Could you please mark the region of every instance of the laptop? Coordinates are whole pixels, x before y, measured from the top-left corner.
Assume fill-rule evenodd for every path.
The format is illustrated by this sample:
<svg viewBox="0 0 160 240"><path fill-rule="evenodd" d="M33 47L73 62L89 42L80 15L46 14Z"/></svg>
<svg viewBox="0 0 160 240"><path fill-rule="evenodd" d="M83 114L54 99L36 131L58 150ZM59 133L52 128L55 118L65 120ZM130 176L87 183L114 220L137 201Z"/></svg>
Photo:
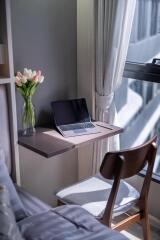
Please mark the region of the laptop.
<svg viewBox="0 0 160 240"><path fill-rule="evenodd" d="M91 118L89 114L86 102L87 101L83 98L79 99L67 100L61 101L57 101L51 102L51 104L55 126L60 133L65 137L68 137L81 135L92 134L100 132L100 131L97 126L96 126L91 122Z"/></svg>

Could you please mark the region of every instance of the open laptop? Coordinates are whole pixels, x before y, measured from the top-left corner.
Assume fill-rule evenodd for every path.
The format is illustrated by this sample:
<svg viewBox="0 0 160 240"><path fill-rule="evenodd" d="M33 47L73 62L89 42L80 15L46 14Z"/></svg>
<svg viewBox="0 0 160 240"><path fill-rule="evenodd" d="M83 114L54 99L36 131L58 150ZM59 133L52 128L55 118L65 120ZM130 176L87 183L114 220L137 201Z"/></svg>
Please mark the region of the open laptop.
<svg viewBox="0 0 160 240"><path fill-rule="evenodd" d="M87 101L83 98L79 99L67 100L61 101L57 101L51 102L52 109L53 113L54 122L56 127L61 134L65 137L69 137L73 136L91 134L100 132L98 128L91 122L91 118L88 111L86 102Z"/></svg>

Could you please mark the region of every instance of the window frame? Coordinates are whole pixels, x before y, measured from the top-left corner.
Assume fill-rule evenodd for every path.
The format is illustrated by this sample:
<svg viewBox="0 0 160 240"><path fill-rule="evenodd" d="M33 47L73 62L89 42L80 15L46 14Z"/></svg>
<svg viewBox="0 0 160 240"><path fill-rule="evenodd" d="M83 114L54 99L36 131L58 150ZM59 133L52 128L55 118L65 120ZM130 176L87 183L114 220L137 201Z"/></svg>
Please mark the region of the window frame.
<svg viewBox="0 0 160 240"><path fill-rule="evenodd" d="M124 78L130 78L135 79L141 81L151 82L156 83L160 83L160 65L150 64L141 63L126 61L124 70L123 75ZM155 173L153 173L152 176L152 181L160 184L160 176L159 176ZM146 170L143 169L138 175L144 177L146 173ZM152 68L149 68L149 66L153 66L153 70Z"/></svg>
<svg viewBox="0 0 160 240"><path fill-rule="evenodd" d="M128 78L133 78L133 79L145 81L150 82L160 83L160 65L140 63L133 62L127 61L126 62L124 70L123 77ZM152 71L151 67L149 70L149 66L153 66L154 69ZM153 72L154 71L156 72Z"/></svg>

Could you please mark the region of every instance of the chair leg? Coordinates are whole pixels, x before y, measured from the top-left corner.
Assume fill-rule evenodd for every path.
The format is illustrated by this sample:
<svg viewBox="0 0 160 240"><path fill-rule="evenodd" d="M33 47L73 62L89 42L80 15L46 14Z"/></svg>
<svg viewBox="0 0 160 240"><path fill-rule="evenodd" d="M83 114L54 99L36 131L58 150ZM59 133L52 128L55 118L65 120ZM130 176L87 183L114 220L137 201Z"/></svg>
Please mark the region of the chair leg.
<svg viewBox="0 0 160 240"><path fill-rule="evenodd" d="M140 221L141 217L140 219L140 214L138 211L136 214L129 216L123 220L114 225L112 228L113 229L120 231L121 231L128 228L130 225Z"/></svg>
<svg viewBox="0 0 160 240"><path fill-rule="evenodd" d="M101 223L106 226L111 228L111 223L108 223L110 222L103 219L98 219L100 223Z"/></svg>
<svg viewBox="0 0 160 240"><path fill-rule="evenodd" d="M148 211L144 210L143 214L143 218L141 219L142 223L143 232L144 240L151 240L151 233L150 229L149 216Z"/></svg>
<svg viewBox="0 0 160 240"><path fill-rule="evenodd" d="M65 205L62 201L58 199L57 202L57 206L60 206Z"/></svg>

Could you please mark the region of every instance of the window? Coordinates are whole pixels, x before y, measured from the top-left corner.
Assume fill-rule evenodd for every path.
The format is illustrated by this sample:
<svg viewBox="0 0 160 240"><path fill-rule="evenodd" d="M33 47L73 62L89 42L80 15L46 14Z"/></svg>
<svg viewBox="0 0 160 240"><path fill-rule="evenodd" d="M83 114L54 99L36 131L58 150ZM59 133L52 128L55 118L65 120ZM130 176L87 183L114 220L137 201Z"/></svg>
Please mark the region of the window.
<svg viewBox="0 0 160 240"><path fill-rule="evenodd" d="M154 169L153 180L160 181L160 65L153 65L152 62L153 58L160 58L160 0L137 0L137 2L132 31L125 69L124 72L124 78L121 85L115 94L115 100L118 113L118 119L120 124L124 129L124 133L120 137L120 143L121 149L133 147L142 143L156 133L158 136L158 150ZM146 171L144 170L142 174Z"/></svg>

